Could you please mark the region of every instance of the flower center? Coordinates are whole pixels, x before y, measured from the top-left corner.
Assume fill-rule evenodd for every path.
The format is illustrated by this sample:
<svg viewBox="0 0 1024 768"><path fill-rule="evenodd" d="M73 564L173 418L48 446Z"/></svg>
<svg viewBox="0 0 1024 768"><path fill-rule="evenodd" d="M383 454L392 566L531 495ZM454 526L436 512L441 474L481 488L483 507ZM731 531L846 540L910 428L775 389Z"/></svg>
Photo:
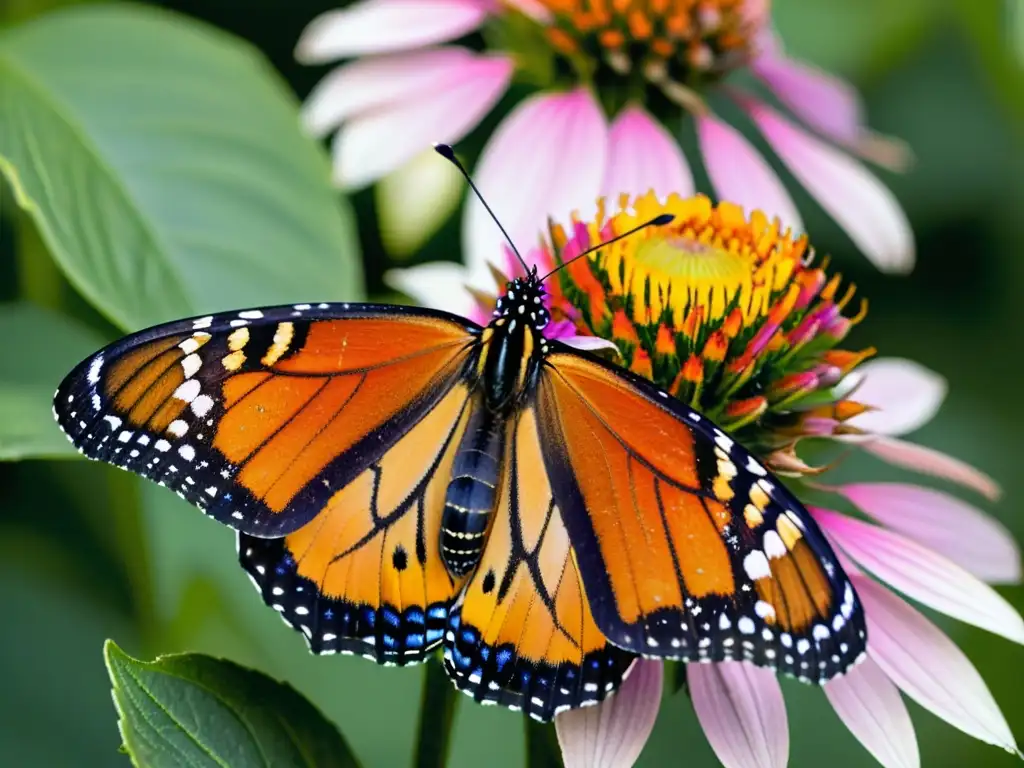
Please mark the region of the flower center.
<svg viewBox="0 0 1024 768"><path fill-rule="evenodd" d="M682 87L693 89L720 78L748 60L756 34L763 24L768 12L768 0L532 0L532 4L547 11L549 15L543 25L544 36L555 51L585 75L600 76L599 68L610 70L610 74L635 84L637 75L672 96L672 89Z"/></svg>

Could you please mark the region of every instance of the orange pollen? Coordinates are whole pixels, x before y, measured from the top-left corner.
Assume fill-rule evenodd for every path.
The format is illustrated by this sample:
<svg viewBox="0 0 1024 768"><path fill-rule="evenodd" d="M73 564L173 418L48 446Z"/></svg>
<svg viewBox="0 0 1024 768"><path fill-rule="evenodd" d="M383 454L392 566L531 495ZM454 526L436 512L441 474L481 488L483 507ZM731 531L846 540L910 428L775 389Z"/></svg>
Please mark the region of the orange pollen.
<svg viewBox="0 0 1024 768"><path fill-rule="evenodd" d="M625 341L632 344L638 344L640 340L635 327L624 311L620 309L615 312L612 322L612 337L618 340Z"/></svg>
<svg viewBox="0 0 1024 768"><path fill-rule="evenodd" d="M703 363L699 357L693 355L688 358L681 371L681 376L683 380L691 382L698 382L703 379L704 371Z"/></svg>
<svg viewBox="0 0 1024 768"><path fill-rule="evenodd" d="M659 327L655 343L655 350L657 354L664 356L676 355L676 347L675 340L671 331L666 325L662 324Z"/></svg>

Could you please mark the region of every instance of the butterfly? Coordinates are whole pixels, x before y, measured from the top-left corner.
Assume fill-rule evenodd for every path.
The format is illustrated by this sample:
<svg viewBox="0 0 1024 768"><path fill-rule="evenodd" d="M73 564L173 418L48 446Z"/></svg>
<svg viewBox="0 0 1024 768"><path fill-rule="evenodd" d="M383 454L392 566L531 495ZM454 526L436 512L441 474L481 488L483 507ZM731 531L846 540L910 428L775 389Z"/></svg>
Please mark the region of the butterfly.
<svg viewBox="0 0 1024 768"><path fill-rule="evenodd" d="M549 318L543 279L534 269L508 283L486 328L446 312L400 306L346 303L298 304L204 316L157 326L117 341L82 362L61 384L55 396L55 418L80 452L156 481L237 532L238 557L267 604L304 635L313 653L357 653L383 664L400 666L424 661L442 649L445 668L457 687L481 702L501 704L547 721L563 710L599 702L619 686L637 655L696 662L743 660L820 684L846 671L865 653L866 633L862 607L835 554L807 510L765 466L721 429L650 382L596 356L544 337Z"/></svg>

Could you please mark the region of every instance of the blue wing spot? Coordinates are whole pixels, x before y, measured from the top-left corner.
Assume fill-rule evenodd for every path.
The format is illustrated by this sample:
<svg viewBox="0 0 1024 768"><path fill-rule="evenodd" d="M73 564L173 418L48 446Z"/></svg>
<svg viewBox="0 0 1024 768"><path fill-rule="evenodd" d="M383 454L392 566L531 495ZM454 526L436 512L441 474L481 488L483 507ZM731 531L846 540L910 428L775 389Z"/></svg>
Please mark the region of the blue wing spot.
<svg viewBox="0 0 1024 768"><path fill-rule="evenodd" d="M428 643L432 643L437 641L441 639L445 632L441 629L428 628L426 632L426 638Z"/></svg>
<svg viewBox="0 0 1024 768"><path fill-rule="evenodd" d="M332 609L329 608L324 611L323 615L324 619L329 621L333 619L334 613Z"/></svg>
<svg viewBox="0 0 1024 768"><path fill-rule="evenodd" d="M388 624L394 627L399 627L401 619L399 615L392 610L386 607L381 609L381 611L384 621Z"/></svg>
<svg viewBox="0 0 1024 768"><path fill-rule="evenodd" d="M410 609L406 611L406 618L407 622L421 625L425 623L423 612L417 609Z"/></svg>
<svg viewBox="0 0 1024 768"><path fill-rule="evenodd" d="M406 647L413 649L422 648L424 645L424 635L419 633L415 634L410 634L406 636Z"/></svg>
<svg viewBox="0 0 1024 768"><path fill-rule="evenodd" d="M382 640L385 647L390 648L394 648L397 646L397 642L394 637L384 634L382 636Z"/></svg>
<svg viewBox="0 0 1024 768"><path fill-rule="evenodd" d="M428 609L428 617L436 619L444 619L448 617L448 609L444 606L433 606ZM457 621L458 617L453 617L453 621Z"/></svg>
<svg viewBox="0 0 1024 768"><path fill-rule="evenodd" d="M507 649L502 649L497 652L495 660L499 673L507 663L512 659L513 655L511 651Z"/></svg>

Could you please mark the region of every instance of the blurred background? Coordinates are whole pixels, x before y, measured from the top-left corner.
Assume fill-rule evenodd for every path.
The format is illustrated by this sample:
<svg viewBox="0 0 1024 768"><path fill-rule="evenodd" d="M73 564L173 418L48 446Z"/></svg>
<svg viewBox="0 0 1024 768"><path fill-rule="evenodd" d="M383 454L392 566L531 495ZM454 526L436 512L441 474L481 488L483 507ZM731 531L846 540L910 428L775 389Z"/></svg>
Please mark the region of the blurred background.
<svg viewBox="0 0 1024 768"><path fill-rule="evenodd" d="M871 312L847 347L877 346L882 354L911 357L948 377L951 392L941 412L914 439L960 457L991 473L1006 489L996 506L971 498L1024 539L1024 395L1024 150L1024 4L1019 0L773 0L776 23L789 51L853 82L864 95L872 128L907 140L918 161L905 176L879 172L910 215L918 245L918 266L908 278L878 274L806 195L795 192L813 241L870 301ZM386 670L361 659L311 657L300 637L266 609L236 564L233 535L168 493L107 467L60 457L0 463L0 766L124 766L100 645L109 636L135 656L197 649L248 664L293 684L335 721L366 766L406 765L412 756L423 678L422 669ZM70 365L119 333L63 278L11 188L0 182L0 322L0 419L11 425L32 417L48 446L61 439L27 388L42 381L47 398ZM315 15L338 4L327 0L171 0L154 4L200 19L249 42L266 56L297 104L328 69L297 66L291 52L301 30ZM306 301L360 295L359 264L345 262L361 251L367 296L392 299L381 278L387 267L435 259L459 259L459 218L453 218L413 255L396 256L385 249L378 224L378 199L366 190L338 203L339 241L349 244L329 284L348 281ZM786 681L794 765L871 765L871 758L846 731L818 691ZM525 761L523 720L510 712L473 705L458 701L450 765L518 766ZM983 631L937 619L979 668L1019 739L1024 738L1024 650ZM667 697L640 765L716 764L684 694ZM910 703L925 766L1014 765L1017 759L962 734ZM57 0L0 0L0 36L28 19L67 3ZM899 479L899 473L858 455L841 467L843 477ZM515 92L461 147L473 159L496 120L514 103ZM268 253L256 242L252 265L237 261L239 274L290 254ZM1024 610L1024 587L999 588L1019 610ZM3 447L4 459L32 455ZM0 52L0 73L11 63Z"/></svg>

